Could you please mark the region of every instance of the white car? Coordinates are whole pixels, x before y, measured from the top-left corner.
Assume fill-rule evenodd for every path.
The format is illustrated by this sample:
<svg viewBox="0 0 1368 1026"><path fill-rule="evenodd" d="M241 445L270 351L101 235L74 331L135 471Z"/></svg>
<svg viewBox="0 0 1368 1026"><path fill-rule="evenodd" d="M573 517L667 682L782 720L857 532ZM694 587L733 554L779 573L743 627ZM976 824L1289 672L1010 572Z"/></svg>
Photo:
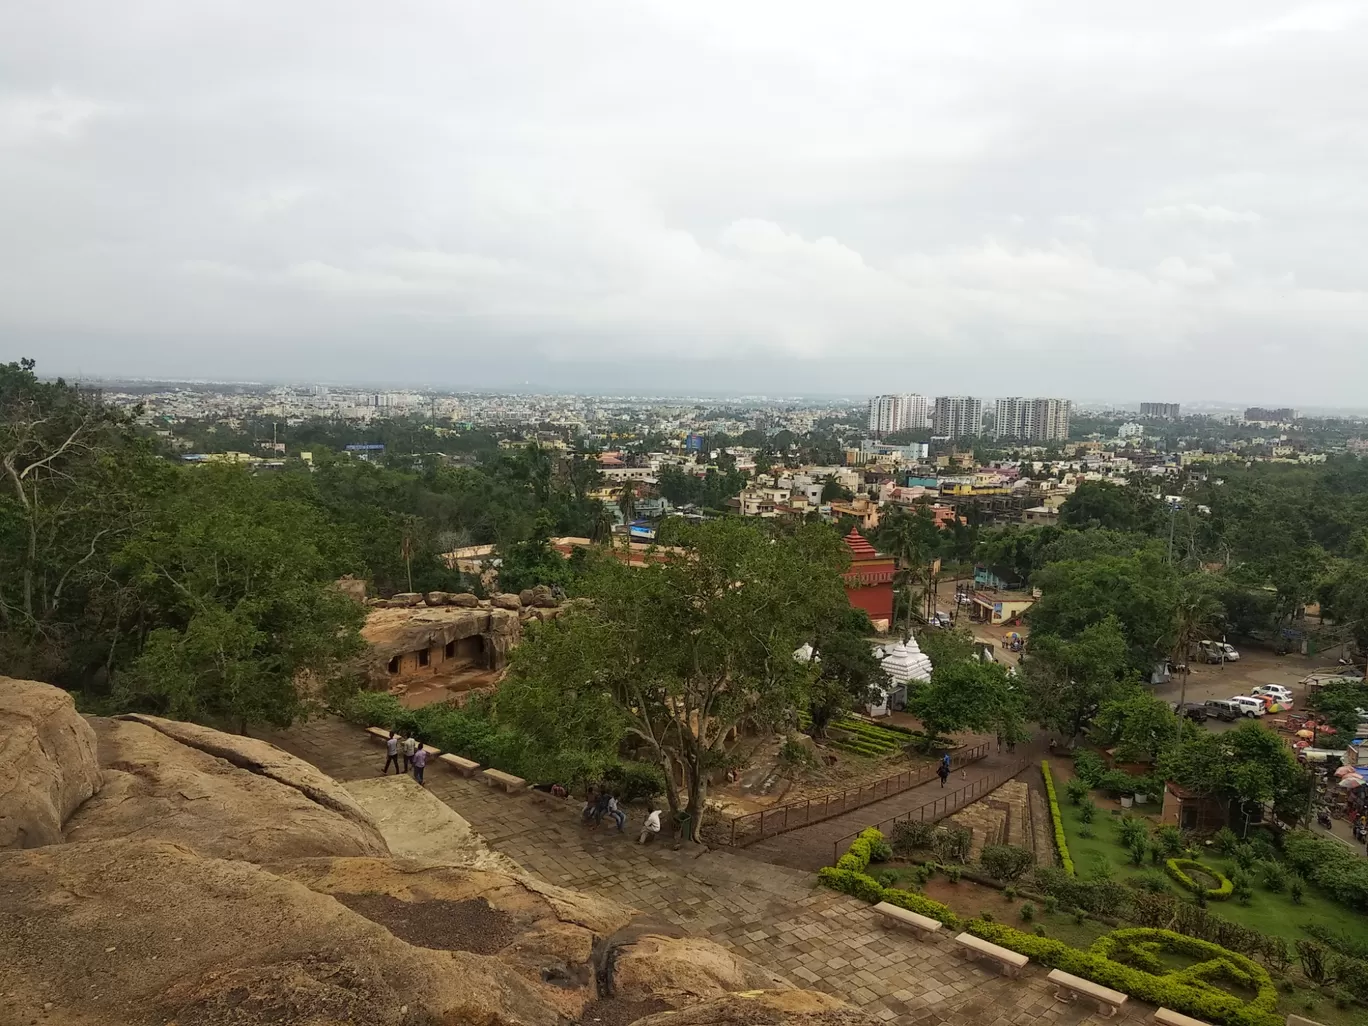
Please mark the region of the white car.
<svg viewBox="0 0 1368 1026"><path fill-rule="evenodd" d="M1267 710L1264 702L1259 698L1247 695L1234 695L1227 700L1236 707L1243 716L1250 717L1260 717L1265 715Z"/></svg>
<svg viewBox="0 0 1368 1026"><path fill-rule="evenodd" d="M1251 690L1250 694L1255 697L1269 697L1277 704L1288 710L1293 707L1293 694L1286 686L1269 684L1257 686Z"/></svg>

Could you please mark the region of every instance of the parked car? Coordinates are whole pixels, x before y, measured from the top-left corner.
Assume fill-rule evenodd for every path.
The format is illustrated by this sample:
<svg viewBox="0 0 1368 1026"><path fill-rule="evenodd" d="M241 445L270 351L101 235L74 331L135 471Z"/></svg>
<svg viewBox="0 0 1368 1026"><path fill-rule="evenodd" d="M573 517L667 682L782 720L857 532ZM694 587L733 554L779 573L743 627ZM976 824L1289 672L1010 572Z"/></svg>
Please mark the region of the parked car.
<svg viewBox="0 0 1368 1026"><path fill-rule="evenodd" d="M1267 710L1266 704L1261 698L1245 695L1236 695L1227 700L1238 709L1242 715L1249 717L1260 717L1266 714Z"/></svg>
<svg viewBox="0 0 1368 1026"><path fill-rule="evenodd" d="M1257 686L1250 691L1251 696L1270 699L1284 710L1292 708L1294 699L1291 691L1283 685L1267 684Z"/></svg>
<svg viewBox="0 0 1368 1026"><path fill-rule="evenodd" d="M1228 643L1208 640L1202 640L1198 646L1198 657L1200 661L1207 663L1233 662L1238 661L1240 657L1238 651Z"/></svg>
<svg viewBox="0 0 1368 1026"><path fill-rule="evenodd" d="M1243 715L1242 711L1229 701L1223 700L1209 700L1204 703L1209 717L1214 717L1227 722L1233 721Z"/></svg>
<svg viewBox="0 0 1368 1026"><path fill-rule="evenodd" d="M1184 704L1177 710L1182 716L1199 723L1205 722L1208 718L1210 714L1206 704L1193 702Z"/></svg>

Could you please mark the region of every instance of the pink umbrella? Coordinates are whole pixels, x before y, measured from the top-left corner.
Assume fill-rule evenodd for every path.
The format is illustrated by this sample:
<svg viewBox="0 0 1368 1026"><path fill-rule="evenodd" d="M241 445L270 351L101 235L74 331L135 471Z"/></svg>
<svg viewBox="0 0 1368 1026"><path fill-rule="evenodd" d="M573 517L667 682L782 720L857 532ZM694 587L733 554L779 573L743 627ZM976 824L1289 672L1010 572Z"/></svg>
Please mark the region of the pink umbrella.
<svg viewBox="0 0 1368 1026"><path fill-rule="evenodd" d="M1363 786L1365 782L1365 778L1355 773L1353 773L1341 779L1339 783L1339 787L1347 789L1351 789Z"/></svg>
<svg viewBox="0 0 1368 1026"><path fill-rule="evenodd" d="M1342 778L1356 772L1353 767L1345 766L1339 766L1334 772L1334 776L1338 778Z"/></svg>

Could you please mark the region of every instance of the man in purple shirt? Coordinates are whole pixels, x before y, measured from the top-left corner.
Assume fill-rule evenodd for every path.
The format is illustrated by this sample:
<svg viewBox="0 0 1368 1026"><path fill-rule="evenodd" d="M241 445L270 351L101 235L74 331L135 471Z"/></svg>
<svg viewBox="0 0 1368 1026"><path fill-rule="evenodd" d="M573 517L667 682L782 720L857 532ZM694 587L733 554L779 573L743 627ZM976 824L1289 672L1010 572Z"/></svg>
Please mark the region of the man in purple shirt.
<svg viewBox="0 0 1368 1026"><path fill-rule="evenodd" d="M414 778L421 787L424 782L424 771L428 757L427 751L420 742L417 747L410 760L412 766Z"/></svg>

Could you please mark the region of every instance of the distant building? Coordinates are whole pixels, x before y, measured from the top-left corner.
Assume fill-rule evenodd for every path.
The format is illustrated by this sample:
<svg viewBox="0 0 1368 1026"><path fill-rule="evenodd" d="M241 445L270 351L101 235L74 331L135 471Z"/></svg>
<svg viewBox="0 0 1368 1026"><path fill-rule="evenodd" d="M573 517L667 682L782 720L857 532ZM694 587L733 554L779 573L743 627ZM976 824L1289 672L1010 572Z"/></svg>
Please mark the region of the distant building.
<svg viewBox="0 0 1368 1026"><path fill-rule="evenodd" d="M1143 437L1144 431L1143 426L1134 422L1128 422L1123 424L1118 428L1117 435L1118 439L1131 439Z"/></svg>
<svg viewBox="0 0 1368 1026"><path fill-rule="evenodd" d="M1174 403L1160 403L1149 402L1140 404L1140 417L1150 419L1175 420L1180 419L1180 404Z"/></svg>
<svg viewBox="0 0 1368 1026"><path fill-rule="evenodd" d="M1017 439L1034 442L1045 441L1062 441L1068 439L1071 408L1071 401L1063 399L1014 397L997 400L995 406L995 438L1000 439Z"/></svg>
<svg viewBox="0 0 1368 1026"><path fill-rule="evenodd" d="M851 565L844 575L845 588L850 605L865 611L877 630L887 630L893 618L894 596L893 582L897 566L892 558L879 554L857 530L853 530L844 538L851 557Z"/></svg>
<svg viewBox="0 0 1368 1026"><path fill-rule="evenodd" d="M1256 407L1246 409L1244 413L1244 420L1250 424L1271 425L1291 423L1297 419L1297 411L1290 408L1263 408Z"/></svg>
<svg viewBox="0 0 1368 1026"><path fill-rule="evenodd" d="M936 397L934 402L933 423L933 433L938 436L951 438L976 437L982 432L982 400L965 396L952 397Z"/></svg>
<svg viewBox="0 0 1368 1026"><path fill-rule="evenodd" d="M869 404L868 431L879 435L910 430L922 430L928 426L930 418L930 405L926 397L914 394L891 394L872 397Z"/></svg>

